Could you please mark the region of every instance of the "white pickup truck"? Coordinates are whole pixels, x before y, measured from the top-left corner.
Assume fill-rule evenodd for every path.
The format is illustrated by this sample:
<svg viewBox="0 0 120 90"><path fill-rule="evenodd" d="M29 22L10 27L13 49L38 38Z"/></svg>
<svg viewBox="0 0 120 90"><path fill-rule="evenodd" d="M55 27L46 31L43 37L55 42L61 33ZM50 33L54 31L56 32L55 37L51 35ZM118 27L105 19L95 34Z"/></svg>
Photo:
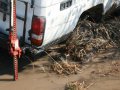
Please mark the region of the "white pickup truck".
<svg viewBox="0 0 120 90"><path fill-rule="evenodd" d="M21 47L26 50L26 49L30 51L34 50L34 49L39 52L45 48L45 47L57 42L62 39L64 39L64 36L68 35L69 33L73 31L77 24L77 23L80 19L80 17L84 17L86 14L87 13L84 13L89 11L98 16L104 14L114 6L116 8L120 6L120 0L17 0L17 32ZM8 43L7 42L5 38L6 37L8 36L9 24L9 1L11 0L0 0L0 46L6 46L4 45Z"/></svg>

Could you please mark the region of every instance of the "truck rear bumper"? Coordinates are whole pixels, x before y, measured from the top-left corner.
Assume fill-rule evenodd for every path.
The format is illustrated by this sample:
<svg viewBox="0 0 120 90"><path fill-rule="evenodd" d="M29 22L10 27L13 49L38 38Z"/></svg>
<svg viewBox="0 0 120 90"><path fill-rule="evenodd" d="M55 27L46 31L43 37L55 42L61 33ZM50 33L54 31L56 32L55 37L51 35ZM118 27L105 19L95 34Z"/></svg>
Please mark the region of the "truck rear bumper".
<svg viewBox="0 0 120 90"><path fill-rule="evenodd" d="M34 56L36 55L34 54L37 54L41 52L43 52L43 50L39 48L39 49L36 47L29 44L24 44L22 47L20 44L21 50L22 48L22 53L25 54L27 53L28 54L33 57ZM8 35L4 34L5 33L0 32L0 47L7 50L9 49L9 39Z"/></svg>
<svg viewBox="0 0 120 90"><path fill-rule="evenodd" d="M22 49L22 53L23 55L27 55L27 56L34 57L41 54L40 53L44 52L45 49L48 49L51 46L55 44L57 44L60 43L62 41L66 40L71 35L72 32L71 33L67 34L60 38L52 42L47 44L48 45L42 46L42 47L36 47L37 46L31 45L31 44L27 44L26 42L23 46L20 45L20 47ZM8 50L9 47L9 43L8 43L8 35L4 34L0 32L0 47ZM20 41L21 41L21 40ZM21 43L21 42L20 42Z"/></svg>

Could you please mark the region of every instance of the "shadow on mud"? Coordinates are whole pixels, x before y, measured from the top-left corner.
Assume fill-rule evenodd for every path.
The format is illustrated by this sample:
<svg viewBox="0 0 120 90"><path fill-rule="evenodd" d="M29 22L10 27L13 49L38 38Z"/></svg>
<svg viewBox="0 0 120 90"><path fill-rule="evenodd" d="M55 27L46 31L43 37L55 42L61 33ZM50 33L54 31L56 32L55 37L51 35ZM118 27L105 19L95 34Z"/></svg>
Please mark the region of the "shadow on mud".
<svg viewBox="0 0 120 90"><path fill-rule="evenodd" d="M6 78L1 78L1 76L6 75L14 76L13 75L13 62L7 50L5 50L1 48L0 49L0 81L13 81L13 78L5 79ZM36 57L34 58L36 59L26 57L22 57L21 60L20 58L18 62L19 66L19 73L23 71L24 70L26 69L24 67L32 63L33 62L34 62L39 58L41 58L46 55L43 53L42 53Z"/></svg>

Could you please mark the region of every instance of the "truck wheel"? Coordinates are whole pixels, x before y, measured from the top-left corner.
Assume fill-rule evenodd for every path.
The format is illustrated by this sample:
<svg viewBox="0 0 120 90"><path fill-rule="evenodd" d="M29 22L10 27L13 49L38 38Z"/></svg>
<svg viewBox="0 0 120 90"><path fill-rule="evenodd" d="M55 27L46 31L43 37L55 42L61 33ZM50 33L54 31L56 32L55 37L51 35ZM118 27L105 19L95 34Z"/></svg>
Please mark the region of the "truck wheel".
<svg viewBox="0 0 120 90"><path fill-rule="evenodd" d="M81 15L80 19L83 20L87 20L98 23L99 22L102 20L102 12L101 14L99 13L100 14L93 12L85 12Z"/></svg>

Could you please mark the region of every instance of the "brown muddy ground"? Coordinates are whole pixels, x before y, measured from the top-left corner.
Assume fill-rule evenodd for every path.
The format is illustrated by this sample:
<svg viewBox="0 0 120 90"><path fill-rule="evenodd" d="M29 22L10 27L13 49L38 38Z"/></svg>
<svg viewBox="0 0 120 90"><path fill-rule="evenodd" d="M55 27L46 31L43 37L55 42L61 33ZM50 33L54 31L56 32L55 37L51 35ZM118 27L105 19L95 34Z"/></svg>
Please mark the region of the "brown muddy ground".
<svg viewBox="0 0 120 90"><path fill-rule="evenodd" d="M5 53L5 51L0 49L0 86L0 90L64 90L66 83L68 83L72 81L82 80L91 83L93 83L94 84L87 89L88 90L120 90L120 50L116 49L112 49L108 50L107 51L95 56L93 60L90 63L84 64L83 65L80 73L76 75L71 75L67 76L63 75L58 75L52 72L51 73L47 71L46 67L44 67L45 64L47 66L49 63L49 57L46 55L45 55L39 59L34 61L31 64L29 60L25 59L19 61L19 80L15 82L13 81L12 80L12 63L7 53Z"/></svg>

